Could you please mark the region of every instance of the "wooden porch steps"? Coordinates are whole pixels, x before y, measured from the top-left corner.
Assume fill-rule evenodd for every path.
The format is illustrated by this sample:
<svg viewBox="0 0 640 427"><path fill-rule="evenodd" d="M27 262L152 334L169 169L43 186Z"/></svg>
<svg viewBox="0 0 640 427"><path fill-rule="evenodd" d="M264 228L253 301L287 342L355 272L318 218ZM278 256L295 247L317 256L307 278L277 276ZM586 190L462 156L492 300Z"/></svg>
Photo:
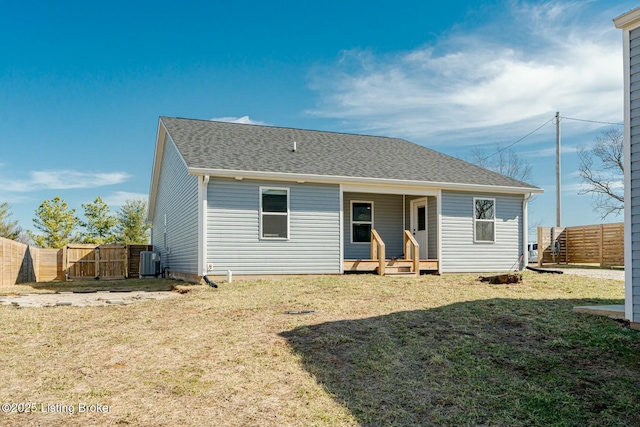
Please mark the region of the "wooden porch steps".
<svg viewBox="0 0 640 427"><path fill-rule="evenodd" d="M416 275L415 273L411 272L385 272L385 275L389 276L402 277L406 276L407 277L415 277Z"/></svg>
<svg viewBox="0 0 640 427"><path fill-rule="evenodd" d="M387 259L385 255L386 253L386 245L376 230L372 228L371 232L370 255L370 259L360 260L343 260L343 272L375 272L380 275L406 275L419 276L422 271L439 272L439 265L438 260L419 260L420 247L412 233L408 230L404 230L404 257L400 259Z"/></svg>

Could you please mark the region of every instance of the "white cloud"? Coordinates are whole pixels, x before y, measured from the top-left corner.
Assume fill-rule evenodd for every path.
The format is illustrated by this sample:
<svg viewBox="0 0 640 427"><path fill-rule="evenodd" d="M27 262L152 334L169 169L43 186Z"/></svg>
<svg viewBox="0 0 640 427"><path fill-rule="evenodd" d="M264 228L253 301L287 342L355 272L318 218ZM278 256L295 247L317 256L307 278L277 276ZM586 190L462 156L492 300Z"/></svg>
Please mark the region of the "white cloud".
<svg viewBox="0 0 640 427"><path fill-rule="evenodd" d="M562 193L573 194L577 194L590 188L587 183L579 182L566 182L566 180L561 183ZM611 181L611 188L615 190L624 188L624 181ZM555 184L550 184L542 187L546 192L555 194L556 188Z"/></svg>
<svg viewBox="0 0 640 427"><path fill-rule="evenodd" d="M128 200L143 199L146 201L148 198L148 194L144 193L138 193L122 191L117 191L103 198L104 202L111 207L117 207L121 206Z"/></svg>
<svg viewBox="0 0 640 427"><path fill-rule="evenodd" d="M566 116L605 121L620 121L622 117L622 67L621 36L611 22L612 13L596 13L588 8L590 2L552 1L543 3L511 2L505 8L508 16L499 17L496 22L480 28L461 27L434 44L387 56L377 56L366 50L345 51L336 66L316 70L311 87L319 93L321 101L317 109L308 112L318 116L342 119L347 125L357 131L402 136L431 144L446 143L469 144L488 136L508 139L526 134L559 111ZM582 129L594 129L594 124L582 123Z"/></svg>
<svg viewBox="0 0 640 427"><path fill-rule="evenodd" d="M31 171L29 179L19 180L15 180L3 179L3 190L11 192L28 192L46 189L57 190L92 188L123 183L130 178L129 174L122 172L98 173L83 172L71 170L47 170L45 171Z"/></svg>
<svg viewBox="0 0 640 427"><path fill-rule="evenodd" d="M247 124L258 125L266 125L266 123L262 121L252 120L251 120L249 116L235 117L233 117L229 116L231 117L227 117L213 118L209 120L215 121L219 121L233 123Z"/></svg>
<svg viewBox="0 0 640 427"><path fill-rule="evenodd" d="M32 201L29 197L22 195L18 195L14 193L4 192L5 191L0 191L0 201L2 202L6 202L10 204L15 204L27 202Z"/></svg>
<svg viewBox="0 0 640 427"><path fill-rule="evenodd" d="M556 147L551 147L549 148L541 149L537 150L525 151L521 153L523 156L530 157L549 157L556 156ZM576 153L580 150L577 146L561 145L561 154L567 154Z"/></svg>

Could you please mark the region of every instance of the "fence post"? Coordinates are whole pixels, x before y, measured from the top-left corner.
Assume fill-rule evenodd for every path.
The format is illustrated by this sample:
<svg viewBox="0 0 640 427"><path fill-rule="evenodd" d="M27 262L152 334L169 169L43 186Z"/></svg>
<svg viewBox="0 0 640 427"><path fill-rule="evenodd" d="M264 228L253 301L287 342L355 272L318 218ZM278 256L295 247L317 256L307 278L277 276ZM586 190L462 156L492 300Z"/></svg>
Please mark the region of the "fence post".
<svg viewBox="0 0 640 427"><path fill-rule="evenodd" d="M600 267L604 267L604 225L600 223L600 240L599 245Z"/></svg>
<svg viewBox="0 0 640 427"><path fill-rule="evenodd" d="M94 249L95 267L95 277L100 277L100 258L101 254L99 245Z"/></svg>
<svg viewBox="0 0 640 427"><path fill-rule="evenodd" d="M570 241L569 236L569 232L567 227L565 227L560 233L560 234L564 234L564 242L565 264L569 265L569 243ZM558 243L558 247L559 255L560 258L560 254L562 251L562 247L560 243Z"/></svg>
<svg viewBox="0 0 640 427"><path fill-rule="evenodd" d="M540 268L543 265L544 249L543 235L541 226L538 226L537 230L538 258L537 263Z"/></svg>
<svg viewBox="0 0 640 427"><path fill-rule="evenodd" d="M65 281L69 281L69 275L68 254L68 246L64 246L62 255L63 259L63 264L64 268L63 270L63 274L65 277Z"/></svg>

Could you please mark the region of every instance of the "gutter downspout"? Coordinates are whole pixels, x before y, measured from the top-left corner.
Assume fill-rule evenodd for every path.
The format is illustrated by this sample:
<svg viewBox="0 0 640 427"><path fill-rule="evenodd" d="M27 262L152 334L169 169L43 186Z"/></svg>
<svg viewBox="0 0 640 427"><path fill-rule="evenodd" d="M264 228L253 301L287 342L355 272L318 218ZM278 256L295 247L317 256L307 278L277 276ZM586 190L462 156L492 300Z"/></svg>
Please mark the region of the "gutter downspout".
<svg viewBox="0 0 640 427"><path fill-rule="evenodd" d="M523 207L522 211L523 219L522 224L523 222L523 259L522 268L524 269L528 264L528 203L534 196L533 192L528 194L530 195L524 197L523 202Z"/></svg>
<svg viewBox="0 0 640 427"><path fill-rule="evenodd" d="M199 244L199 256L200 276L206 276L208 272L207 265L207 222L208 200L208 185L210 177L209 175L204 175L200 181L199 179L199 193L200 198L199 209L199 225L198 230Z"/></svg>

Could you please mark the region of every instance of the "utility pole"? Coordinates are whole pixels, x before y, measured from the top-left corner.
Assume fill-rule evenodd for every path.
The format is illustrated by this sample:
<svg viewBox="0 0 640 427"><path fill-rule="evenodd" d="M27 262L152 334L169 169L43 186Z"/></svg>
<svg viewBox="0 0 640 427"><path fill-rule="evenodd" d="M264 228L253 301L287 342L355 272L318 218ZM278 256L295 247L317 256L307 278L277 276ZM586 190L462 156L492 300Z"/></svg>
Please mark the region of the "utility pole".
<svg viewBox="0 0 640 427"><path fill-rule="evenodd" d="M556 111L556 117L555 115L556 123L556 227L561 228L561 140L560 117L560 113Z"/></svg>

